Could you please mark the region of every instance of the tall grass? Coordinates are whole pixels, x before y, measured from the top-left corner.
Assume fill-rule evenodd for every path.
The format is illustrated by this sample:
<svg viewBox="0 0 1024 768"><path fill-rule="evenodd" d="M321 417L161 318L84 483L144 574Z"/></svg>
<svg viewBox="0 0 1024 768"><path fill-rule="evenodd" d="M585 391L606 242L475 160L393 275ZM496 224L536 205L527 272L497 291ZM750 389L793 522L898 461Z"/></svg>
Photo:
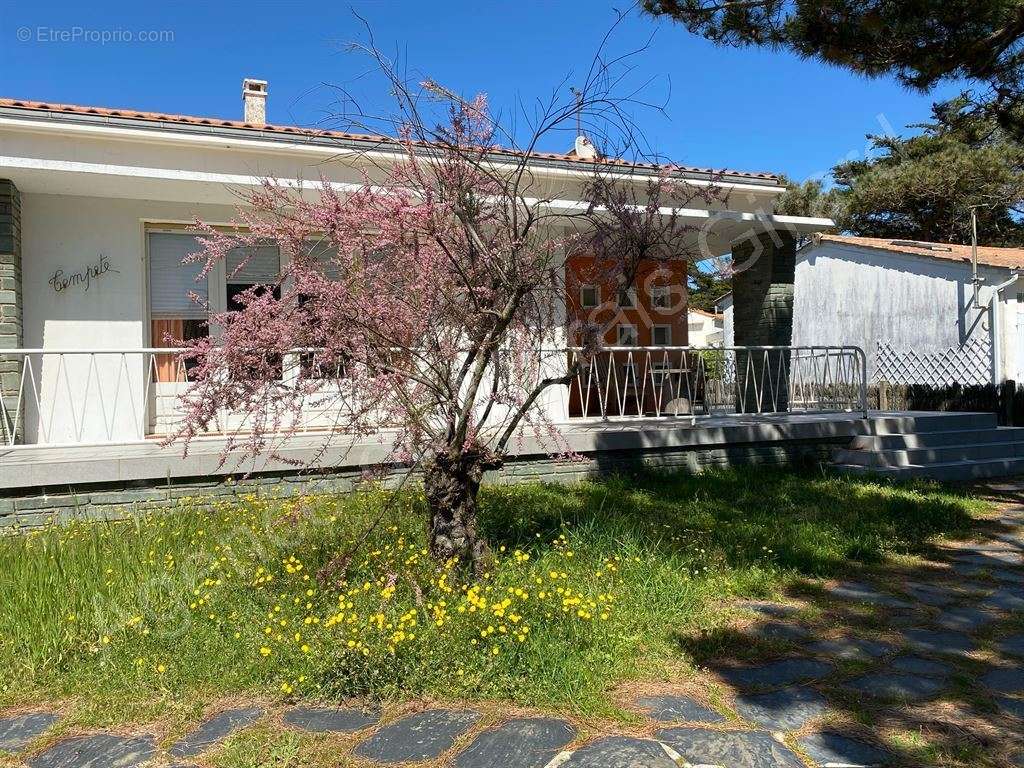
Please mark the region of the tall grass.
<svg viewBox="0 0 1024 768"><path fill-rule="evenodd" d="M861 481L748 469L558 486L541 484L488 487L483 494L484 527L496 557L484 581L470 584L452 567L438 566L425 556L423 499L409 491L353 555L342 576L321 584L316 573L340 552L348 551L384 507L384 492L288 499L246 498L208 510L185 500L180 509L118 523L75 523L1 538L0 549L0 706L48 696L84 696L100 704L167 697L192 698L241 691L324 698L360 695L383 697L491 698L598 713L608 710L607 690L621 680L685 669L688 659L673 638L686 628L715 626L719 602L733 596L770 596L800 578L841 574L853 561L876 562L891 554L917 552L934 536L965 531L982 503L932 487L902 488Z"/></svg>

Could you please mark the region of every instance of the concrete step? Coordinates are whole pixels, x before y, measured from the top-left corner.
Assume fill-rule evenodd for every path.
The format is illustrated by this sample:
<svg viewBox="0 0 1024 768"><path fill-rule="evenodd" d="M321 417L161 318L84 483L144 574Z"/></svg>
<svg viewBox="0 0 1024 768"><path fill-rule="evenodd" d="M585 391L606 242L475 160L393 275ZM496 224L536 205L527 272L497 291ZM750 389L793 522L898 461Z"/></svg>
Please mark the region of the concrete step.
<svg viewBox="0 0 1024 768"><path fill-rule="evenodd" d="M836 470L843 474L854 475L871 475L893 479L927 478L943 481L956 481L1007 476L1024 473L1024 458L1001 458L995 459L957 461L895 467L870 467L853 464L840 464L835 466Z"/></svg>
<svg viewBox="0 0 1024 768"><path fill-rule="evenodd" d="M975 444L961 444L930 448L878 450L838 449L833 452L833 461L838 464L850 464L871 467L896 467L973 460L1024 458L1024 442L990 442Z"/></svg>
<svg viewBox="0 0 1024 768"><path fill-rule="evenodd" d="M877 435L881 436L895 434L933 432L939 431L995 429L998 425L997 415L990 413L960 412L950 413L937 412L933 413L883 414L873 415L867 426L867 434Z"/></svg>
<svg viewBox="0 0 1024 768"><path fill-rule="evenodd" d="M992 427L976 429L954 429L943 431L930 431L865 435L855 436L848 448L858 450L903 450L965 445L975 445L987 443L1011 443L1024 442L1024 427Z"/></svg>

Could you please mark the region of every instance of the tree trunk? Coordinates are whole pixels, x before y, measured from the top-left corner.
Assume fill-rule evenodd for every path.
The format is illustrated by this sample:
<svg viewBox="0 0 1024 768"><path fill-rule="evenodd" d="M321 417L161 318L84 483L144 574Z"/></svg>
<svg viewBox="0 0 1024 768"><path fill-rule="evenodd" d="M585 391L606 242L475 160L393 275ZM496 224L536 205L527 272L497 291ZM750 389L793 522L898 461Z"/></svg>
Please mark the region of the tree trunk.
<svg viewBox="0 0 1024 768"><path fill-rule="evenodd" d="M430 514L429 529L429 552L437 561L444 562L454 558L462 567L471 568L479 575L484 568L489 552L486 541L479 535L477 527L477 496L484 471L502 466L499 458L465 452L439 455L426 466L424 481L425 495Z"/></svg>

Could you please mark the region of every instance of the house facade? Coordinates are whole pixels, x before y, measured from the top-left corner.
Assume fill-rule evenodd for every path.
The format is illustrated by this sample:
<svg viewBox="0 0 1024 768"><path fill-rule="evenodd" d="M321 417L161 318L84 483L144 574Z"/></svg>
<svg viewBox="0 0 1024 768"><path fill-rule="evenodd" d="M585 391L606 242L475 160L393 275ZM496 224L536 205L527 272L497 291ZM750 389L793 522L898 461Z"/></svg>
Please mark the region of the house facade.
<svg viewBox="0 0 1024 768"><path fill-rule="evenodd" d="M979 247L976 302L971 247L967 245L825 235L819 235L797 253L793 311L793 343L854 344L866 352L869 379L904 384L977 384L1024 379L1024 283L1017 282L1024 265L1024 249Z"/></svg>
<svg viewBox="0 0 1024 768"><path fill-rule="evenodd" d="M281 255L269 247L239 270L222 263L197 282L198 267L180 263L197 248L193 224L229 225L246 193L269 177L314 196L322 178L341 193L361 187L363 178L402 156L393 139L265 124L266 83L247 81L243 90L244 121L0 99L0 377L5 451L0 458L0 488L41 482L12 461L33 448L33 467L69 448L88 459L90 480L139 480L208 472L215 463L183 464L178 447L159 449L157 437L166 433L188 373L177 358L162 348L166 338L185 338L203 332L204 317L188 294L197 292L215 312L230 309L235 296L246 287L267 282L279 269ZM832 224L827 220L773 215L773 203L784 190L772 174L674 167L669 171L691 185L714 185L726 190L719 204L665 211L693 229L687 252L716 254L757 246L767 264L786 264L787 243ZM571 356L573 314L612 301L620 319L607 327L604 341L611 346L676 350L690 343L685 300L685 262L674 272L655 272L642 264L635 286L584 285L566 300L566 328L560 342ZM574 153L534 153L528 158L532 191L552 209L572 212L586 206L581 191L597 164L639 188L666 168L579 156ZM593 416L588 409L573 411L568 387L544 399L550 421L559 424ZM131 472L96 446L133 446L148 458ZM661 367L661 382L679 375L679 364ZM495 149L492 163L507 161L509 153ZM768 291L763 281L751 284L754 291ZM570 276L584 265L569 263ZM227 413L224 424L236 427Z"/></svg>
<svg viewBox="0 0 1024 768"><path fill-rule="evenodd" d="M703 310L690 308L687 313L688 337L692 346L723 346L725 337L724 332L724 314L709 312Z"/></svg>

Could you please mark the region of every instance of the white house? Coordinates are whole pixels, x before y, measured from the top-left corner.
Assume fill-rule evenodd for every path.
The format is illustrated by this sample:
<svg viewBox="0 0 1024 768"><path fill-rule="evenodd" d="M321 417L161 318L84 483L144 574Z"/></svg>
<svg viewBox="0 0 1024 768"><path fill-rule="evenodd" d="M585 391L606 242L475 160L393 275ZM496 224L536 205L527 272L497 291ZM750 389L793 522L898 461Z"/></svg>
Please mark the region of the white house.
<svg viewBox="0 0 1024 768"><path fill-rule="evenodd" d="M712 313L690 307L688 311L687 323L688 327L688 342L690 346L721 346L724 341L724 316L719 313Z"/></svg>
<svg viewBox="0 0 1024 768"><path fill-rule="evenodd" d="M186 335L204 321L188 291L205 294L213 310L226 310L235 292L278 272L278 252L262 253L235 276L221 265L196 284L197 268L181 266L181 257L198 249L189 228L198 219L213 225L231 223L242 193L270 177L313 194L321 176L341 192L358 188L365 178L402 155L392 138L265 124L267 83L248 79L243 86L244 121L0 98L0 406L0 488L42 487L52 482L147 482L220 471L209 445L206 456L182 461L179 449L160 450L158 440L183 383L172 356L154 350L167 333ZM829 227L831 220L773 215L774 201L784 190L775 175L672 166L671 172L690 185L724 187L729 201L670 211L692 228L692 246L716 255L771 234L767 260L776 247L791 247L794 239ZM539 151L529 156L530 184L547 206L571 211L586 207L579 189L592 177L595 163L642 189L652 175L666 172L665 167ZM572 418L565 395L547 402L552 422L563 423ZM490 162L508 162L510 151L495 149ZM671 339L677 350L685 346L686 339Z"/></svg>
<svg viewBox="0 0 1024 768"><path fill-rule="evenodd" d="M869 377L901 383L984 383L1009 379L1024 381L1024 295L1017 279L1024 267L1024 249L978 247L977 300L975 299L971 246L819 234L797 253L793 313L793 344L847 344L861 346L867 355Z"/></svg>

